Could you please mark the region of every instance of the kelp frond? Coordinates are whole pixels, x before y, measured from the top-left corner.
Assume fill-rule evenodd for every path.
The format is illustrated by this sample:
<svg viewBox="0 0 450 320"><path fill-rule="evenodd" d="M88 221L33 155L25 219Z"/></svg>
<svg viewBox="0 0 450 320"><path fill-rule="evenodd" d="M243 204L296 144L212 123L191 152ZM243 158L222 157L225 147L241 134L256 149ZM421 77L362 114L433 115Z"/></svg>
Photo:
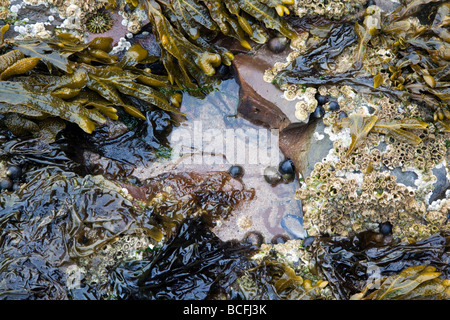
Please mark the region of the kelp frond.
<svg viewBox="0 0 450 320"><path fill-rule="evenodd" d="M110 54L112 39L99 37L86 44L69 34L62 34L51 39L35 40L6 40L6 46L12 49L0 57L0 113L10 114L15 113L23 115L11 123L19 123L19 118L24 121L25 117L32 118L27 120L39 121L47 117L58 118L75 123L87 133L92 133L98 125L105 123L107 118L118 120L116 107L122 107L124 111L137 118L145 119L145 111L123 102L123 95L133 96L147 102L149 108L159 108L172 113L182 114L179 110L180 95L161 92L158 87L171 88L167 76L154 75L148 69L136 68L139 63L147 58L148 52L138 44L131 47L120 61L117 57Z"/></svg>
<svg viewBox="0 0 450 320"><path fill-rule="evenodd" d="M162 49L161 60L167 71L170 82L184 88L192 89L196 87L201 87L212 83L216 68L222 64L229 66L234 58L233 54L227 50L218 46L211 45L208 41L220 34L237 39L244 48L251 49L249 39L259 44L265 43L268 39L266 32L259 22L263 23L266 28L275 30L289 38L293 39L297 36L295 32L282 17L289 12L288 5L293 4L294 0L232 0L228 1L216 0L149 0L146 1L148 16L153 27L153 31Z"/></svg>
<svg viewBox="0 0 450 320"><path fill-rule="evenodd" d="M450 279L440 279L441 272L437 272L434 266L419 265L406 268L398 274L394 274L384 278L379 286L375 287L378 282L371 282L359 293L355 294L350 298L353 300L419 300L423 299L442 300L450 299ZM367 292L372 291L371 294Z"/></svg>

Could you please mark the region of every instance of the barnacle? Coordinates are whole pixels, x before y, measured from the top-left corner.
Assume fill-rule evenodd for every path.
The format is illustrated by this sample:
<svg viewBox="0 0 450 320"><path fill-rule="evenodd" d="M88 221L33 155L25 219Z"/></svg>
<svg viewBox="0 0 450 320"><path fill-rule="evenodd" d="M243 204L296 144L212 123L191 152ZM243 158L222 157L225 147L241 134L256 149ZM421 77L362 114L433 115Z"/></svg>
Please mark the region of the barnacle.
<svg viewBox="0 0 450 320"><path fill-rule="evenodd" d="M338 20L345 19L352 16L355 12L364 5L368 1L362 0L344 0L328 2L320 0L298 0L293 5L293 10L297 16L302 17L308 15L322 15L330 19Z"/></svg>
<svg viewBox="0 0 450 320"><path fill-rule="evenodd" d="M89 31L93 33L103 33L111 29L113 24L112 18L108 12L104 10L100 10L94 14L89 18L88 19L86 23L86 26Z"/></svg>

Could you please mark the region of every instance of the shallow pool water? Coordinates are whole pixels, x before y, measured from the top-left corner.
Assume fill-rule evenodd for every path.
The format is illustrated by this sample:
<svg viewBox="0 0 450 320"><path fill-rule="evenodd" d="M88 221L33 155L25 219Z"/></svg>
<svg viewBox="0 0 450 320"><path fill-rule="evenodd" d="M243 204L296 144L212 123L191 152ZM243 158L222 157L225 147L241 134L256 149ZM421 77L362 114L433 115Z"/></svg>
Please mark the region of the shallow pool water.
<svg viewBox="0 0 450 320"><path fill-rule="evenodd" d="M132 174L142 180L167 172L188 172L193 171L199 173L211 171L227 171L232 165L239 165L243 167L244 173L242 180L246 188L255 190L255 198L237 207L226 220L219 221L213 231L223 240L242 239L247 232L254 231L261 233L266 242L270 242L273 237L280 234L289 235L281 226L281 219L286 215L297 215L301 218L301 202L294 199L295 190L299 187L297 180L272 186L265 181L263 174L265 168L269 166L277 167L284 157L278 146L278 130L269 129L255 125L237 114L237 109L239 101L239 86L233 78L224 81L203 99L184 94L181 109L186 115L186 120L173 129L168 139L172 149L170 159L161 159L156 162L150 162L135 168Z"/></svg>

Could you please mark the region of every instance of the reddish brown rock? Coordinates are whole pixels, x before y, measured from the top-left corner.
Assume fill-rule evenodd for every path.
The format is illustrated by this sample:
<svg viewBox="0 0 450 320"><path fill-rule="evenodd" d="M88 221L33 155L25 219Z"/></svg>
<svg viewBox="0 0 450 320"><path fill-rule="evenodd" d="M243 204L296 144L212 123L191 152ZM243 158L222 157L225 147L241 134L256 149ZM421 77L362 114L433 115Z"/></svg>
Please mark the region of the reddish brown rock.
<svg viewBox="0 0 450 320"><path fill-rule="evenodd" d="M277 54L271 52L265 44L256 53L240 54L235 55L233 62L236 74L236 78L240 86L240 101L238 109L238 113L255 124L274 129L282 130L288 127L295 126L303 126L295 117L295 101L289 101L283 98L283 91L273 84L264 81L263 77L265 70L269 69L277 62L283 62L291 50L288 48L284 52Z"/></svg>

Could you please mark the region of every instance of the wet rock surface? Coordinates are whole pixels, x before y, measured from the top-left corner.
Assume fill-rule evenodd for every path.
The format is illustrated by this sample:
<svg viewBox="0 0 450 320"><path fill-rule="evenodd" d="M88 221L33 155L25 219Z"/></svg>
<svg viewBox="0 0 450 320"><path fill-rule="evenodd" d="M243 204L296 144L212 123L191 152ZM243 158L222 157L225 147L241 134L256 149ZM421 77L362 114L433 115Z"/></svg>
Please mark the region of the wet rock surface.
<svg viewBox="0 0 450 320"><path fill-rule="evenodd" d="M244 48L238 40L219 36L217 43L234 52L233 66L213 65L221 84L200 88L207 91L205 96L194 88L177 89L183 97L180 109L187 117L176 116L157 108L146 108L138 98L123 97L129 104L148 111L143 122L119 111L119 121L109 120L89 135L70 123L51 144L33 135L16 136L3 126L9 116L0 115L0 299L328 299L415 298L446 299L450 297L448 264L449 188L448 135L435 126L410 132L423 140L419 146L411 146L381 132L367 132L352 152L347 152L357 130L337 125L344 119L364 119L371 117L400 120L407 114L421 120L431 115L414 104L400 105L393 101L401 95L382 88L374 99L365 97L375 86L370 77L361 77L349 66L361 35L354 32L354 18L363 16L365 2L344 0L322 4L298 1L291 9L300 16L318 9L325 17L287 18L305 41L292 47L286 37L271 31L268 43L261 46L250 40L251 49ZM26 16L27 21L16 21L8 36L50 37L60 25L63 30L78 33L89 14L98 10L99 1L52 2L57 8L45 2L35 5L13 0L10 6L18 17ZM136 42L148 51L150 59L138 67L154 69L158 75L166 72L163 64L155 62L165 54L141 9L133 9L112 12L114 27L101 35L113 37L113 54L121 55ZM281 86L265 77L281 67L297 85ZM377 0L368 3L377 5L385 12L391 12L401 3ZM390 278L395 276L399 283L411 280L416 286L386 288ZM99 34L85 33L81 37L88 41Z"/></svg>
<svg viewBox="0 0 450 320"><path fill-rule="evenodd" d="M263 80L264 72L276 62L285 60L289 52L289 48L278 54L273 53L267 46L263 46L254 53L242 54L238 54L233 61L233 65L236 71L237 78L240 85L240 101L238 111L245 118L255 123L266 127L279 129L280 131L292 125L295 126L298 121L295 117L295 102L289 101L281 98L283 94L282 90Z"/></svg>

